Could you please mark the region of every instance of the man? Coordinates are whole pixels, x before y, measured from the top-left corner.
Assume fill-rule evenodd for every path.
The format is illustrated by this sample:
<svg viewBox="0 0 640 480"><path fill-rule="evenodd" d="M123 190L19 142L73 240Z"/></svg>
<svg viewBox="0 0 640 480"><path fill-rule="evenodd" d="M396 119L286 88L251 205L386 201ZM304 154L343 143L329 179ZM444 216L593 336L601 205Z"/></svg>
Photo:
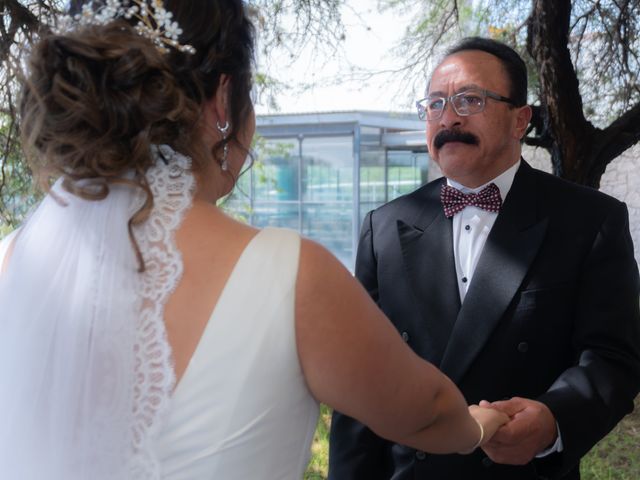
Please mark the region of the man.
<svg viewBox="0 0 640 480"><path fill-rule="evenodd" d="M493 39L467 38L451 49L433 72L426 100L419 102L419 113L426 119L428 151L446 176L369 213L363 223L355 274L416 353L436 365L456 382L469 403L481 403L504 411L512 418L483 449L468 455L432 455L384 441L358 422L335 412L330 441L330 480L422 479L482 480L579 479L579 459L631 409L640 384L640 345L639 282L625 204L594 190L575 185L531 168L521 157L521 142L532 113L526 103L527 77L525 64L515 51Z"/></svg>

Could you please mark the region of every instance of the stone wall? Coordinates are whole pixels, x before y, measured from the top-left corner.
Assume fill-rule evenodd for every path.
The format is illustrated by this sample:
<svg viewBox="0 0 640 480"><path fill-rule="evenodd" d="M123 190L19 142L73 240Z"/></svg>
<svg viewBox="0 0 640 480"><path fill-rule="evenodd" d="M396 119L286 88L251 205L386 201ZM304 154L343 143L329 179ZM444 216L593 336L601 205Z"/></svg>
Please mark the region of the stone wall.
<svg viewBox="0 0 640 480"><path fill-rule="evenodd" d="M601 180L600 190L626 203L629 211L630 229L634 244L636 261L640 264L640 145L637 145L625 152L618 158L611 162ZM524 158L535 167L548 172L552 169L547 152L541 149L529 149L525 147L523 154Z"/></svg>
<svg viewBox="0 0 640 480"><path fill-rule="evenodd" d="M635 249L635 256L636 260L640 265L640 145L636 145L611 163L602 178L601 183L601 190L625 202L629 210L630 226Z"/></svg>

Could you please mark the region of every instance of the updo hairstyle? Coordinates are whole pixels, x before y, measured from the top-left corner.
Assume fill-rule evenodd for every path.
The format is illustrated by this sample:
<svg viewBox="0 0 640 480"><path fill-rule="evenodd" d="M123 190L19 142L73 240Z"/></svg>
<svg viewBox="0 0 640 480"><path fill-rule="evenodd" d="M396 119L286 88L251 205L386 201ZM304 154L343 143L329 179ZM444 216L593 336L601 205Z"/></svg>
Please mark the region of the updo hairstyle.
<svg viewBox="0 0 640 480"><path fill-rule="evenodd" d="M165 0L165 7L183 30L179 42L195 47L195 55L171 48L164 54L148 39L138 34L126 20L118 19L105 25L85 26L64 34L45 34L32 51L24 84L21 106L21 127L23 146L31 166L46 188L50 179L62 176L67 189L84 197L99 199L107 195L109 182L122 182L126 172L134 171L134 181L149 193L143 174L151 164L150 145L167 144L192 158L194 171L201 170L212 158L219 159L224 143L218 142L211 153L205 150L201 123L203 103L214 95L222 73L230 76L228 107L230 127L226 142L237 142L238 133L244 128L252 110L251 98L254 31L241 0ZM82 189L80 179L106 179L98 194L95 188ZM71 13L78 12L83 2L72 2Z"/></svg>

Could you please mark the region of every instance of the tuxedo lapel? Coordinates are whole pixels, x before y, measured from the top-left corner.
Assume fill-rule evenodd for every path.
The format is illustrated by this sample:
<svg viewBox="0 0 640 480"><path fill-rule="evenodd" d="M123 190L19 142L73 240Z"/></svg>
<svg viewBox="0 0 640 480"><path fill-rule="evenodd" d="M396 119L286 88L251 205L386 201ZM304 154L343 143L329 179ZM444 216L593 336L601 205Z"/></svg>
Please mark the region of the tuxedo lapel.
<svg viewBox="0 0 640 480"><path fill-rule="evenodd" d="M501 211L493 227L485 245L472 279L470 287L460 310L441 364L441 370L455 382L460 380L486 342L501 319L518 290L542 242L546 231L548 218L538 218L535 189L531 168L523 161Z"/></svg>
<svg viewBox="0 0 640 480"><path fill-rule="evenodd" d="M398 220L397 226L404 266L422 319L420 329L426 333L424 337L429 344L424 346L429 361L437 365L439 364L460 307L460 301L455 272L453 249L451 220L445 217L439 199L439 186L427 192L423 210L413 222L408 223Z"/></svg>

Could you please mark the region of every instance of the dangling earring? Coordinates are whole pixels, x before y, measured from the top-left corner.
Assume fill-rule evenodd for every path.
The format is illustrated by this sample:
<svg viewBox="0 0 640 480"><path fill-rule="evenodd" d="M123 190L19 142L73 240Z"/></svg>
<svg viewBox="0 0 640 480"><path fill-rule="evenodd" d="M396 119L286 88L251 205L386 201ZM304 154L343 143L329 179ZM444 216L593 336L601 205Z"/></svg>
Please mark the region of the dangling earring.
<svg viewBox="0 0 640 480"><path fill-rule="evenodd" d="M218 130L222 137L222 141L224 142L223 149L223 153L220 165L222 171L228 171L229 166L228 165L228 154L229 148L228 144L226 140L227 139L227 135L230 125L227 120L223 126L220 125L219 121L216 121L216 126Z"/></svg>

